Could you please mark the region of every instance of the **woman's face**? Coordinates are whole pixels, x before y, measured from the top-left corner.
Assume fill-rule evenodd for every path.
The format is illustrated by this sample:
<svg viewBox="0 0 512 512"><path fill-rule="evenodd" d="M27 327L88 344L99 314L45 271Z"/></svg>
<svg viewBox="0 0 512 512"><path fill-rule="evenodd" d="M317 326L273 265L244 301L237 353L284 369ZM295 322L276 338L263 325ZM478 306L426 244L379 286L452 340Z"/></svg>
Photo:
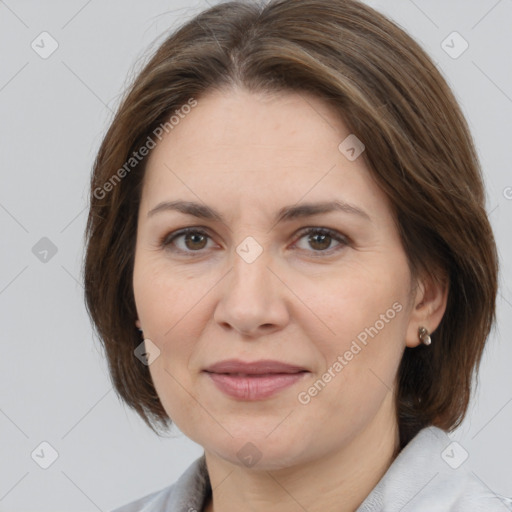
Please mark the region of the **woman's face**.
<svg viewBox="0 0 512 512"><path fill-rule="evenodd" d="M139 213L133 283L139 322L145 336L161 351L149 368L162 405L179 429L214 455L240 465L259 459L259 468L275 469L314 459L344 449L361 431L379 433L396 425L393 395L397 370L405 345L415 346L417 326L412 320L415 296L405 254L386 197L372 179L350 136L350 132L321 98L289 92L268 97L238 90L210 93L177 122L152 151L147 166ZM236 362L252 363L273 360L275 366L236 367ZM236 360L234 365L205 370L225 360ZM338 208L312 206L338 203ZM185 228L193 228L189 234L178 233ZM170 203L183 203L174 209Z"/></svg>

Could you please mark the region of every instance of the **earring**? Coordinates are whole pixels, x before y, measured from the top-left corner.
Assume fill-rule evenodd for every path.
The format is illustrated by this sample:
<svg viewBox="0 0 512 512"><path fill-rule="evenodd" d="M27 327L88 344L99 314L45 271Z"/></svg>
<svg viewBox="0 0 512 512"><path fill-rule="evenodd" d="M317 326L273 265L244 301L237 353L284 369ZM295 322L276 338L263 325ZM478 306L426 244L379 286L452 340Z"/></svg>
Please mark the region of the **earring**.
<svg viewBox="0 0 512 512"><path fill-rule="evenodd" d="M425 327L421 326L420 326L418 330L418 335L420 340L423 344L427 346L431 344L431 338L428 331Z"/></svg>

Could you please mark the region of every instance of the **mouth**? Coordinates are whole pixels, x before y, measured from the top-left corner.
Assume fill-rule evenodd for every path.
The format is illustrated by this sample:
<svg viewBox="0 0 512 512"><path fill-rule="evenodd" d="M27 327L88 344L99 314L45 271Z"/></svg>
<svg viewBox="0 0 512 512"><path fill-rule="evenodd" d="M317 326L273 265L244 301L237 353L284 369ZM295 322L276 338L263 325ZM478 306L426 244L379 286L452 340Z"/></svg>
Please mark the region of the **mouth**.
<svg viewBox="0 0 512 512"><path fill-rule="evenodd" d="M278 361L264 360L252 362L245 362L238 360L226 360L215 364L204 370L210 379L221 392L233 398L244 401L264 400L302 380L309 371L303 367Z"/></svg>

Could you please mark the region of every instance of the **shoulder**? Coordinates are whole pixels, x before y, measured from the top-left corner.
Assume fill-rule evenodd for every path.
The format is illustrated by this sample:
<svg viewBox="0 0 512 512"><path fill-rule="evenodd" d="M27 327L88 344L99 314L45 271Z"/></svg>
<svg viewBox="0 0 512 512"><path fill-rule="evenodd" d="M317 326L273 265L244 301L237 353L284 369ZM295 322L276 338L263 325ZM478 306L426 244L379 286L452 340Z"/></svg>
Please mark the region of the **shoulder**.
<svg viewBox="0 0 512 512"><path fill-rule="evenodd" d="M434 510L454 512L499 512L512 511L512 500L496 494L480 480L467 461L468 454L460 444L450 439L446 432L436 427L431 426L420 431L399 454L357 512L430 512Z"/></svg>
<svg viewBox="0 0 512 512"><path fill-rule="evenodd" d="M168 503L172 497L174 488L176 484L173 484L165 488L147 495L113 510L112 512L156 512L165 511L168 507Z"/></svg>
<svg viewBox="0 0 512 512"><path fill-rule="evenodd" d="M204 455L192 463L176 482L171 485L160 490L147 495L113 510L112 512L165 512L169 511L178 512L195 512L202 510L204 501L211 491L210 483L207 472Z"/></svg>

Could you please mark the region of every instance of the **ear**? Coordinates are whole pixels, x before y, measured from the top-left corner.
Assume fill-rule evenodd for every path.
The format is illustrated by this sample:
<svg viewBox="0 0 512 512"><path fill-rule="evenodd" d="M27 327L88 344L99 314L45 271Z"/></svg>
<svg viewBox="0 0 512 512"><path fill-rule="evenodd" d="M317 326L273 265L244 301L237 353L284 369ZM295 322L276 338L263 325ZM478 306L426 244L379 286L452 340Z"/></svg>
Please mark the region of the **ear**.
<svg viewBox="0 0 512 512"><path fill-rule="evenodd" d="M138 318L135 322L136 327L139 329L141 329L141 324L139 319Z"/></svg>
<svg viewBox="0 0 512 512"><path fill-rule="evenodd" d="M437 278L433 279L430 275L418 279L414 295L413 309L410 315L409 323L406 335L406 347L416 347L421 344L418 334L418 330L420 326L425 327L431 335L436 330L442 319L446 309L449 286L447 277Z"/></svg>

